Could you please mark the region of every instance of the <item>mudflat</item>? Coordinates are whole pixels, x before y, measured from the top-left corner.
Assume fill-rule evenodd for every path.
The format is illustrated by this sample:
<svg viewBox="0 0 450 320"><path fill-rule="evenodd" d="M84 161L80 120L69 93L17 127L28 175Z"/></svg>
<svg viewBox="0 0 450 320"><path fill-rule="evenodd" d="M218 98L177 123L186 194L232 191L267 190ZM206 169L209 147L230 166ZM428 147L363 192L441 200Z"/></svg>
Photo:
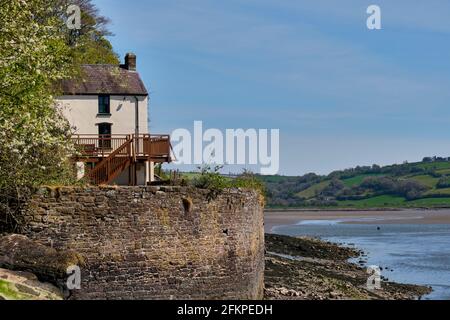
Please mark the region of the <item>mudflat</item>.
<svg viewBox="0 0 450 320"><path fill-rule="evenodd" d="M344 247L328 242L304 237L298 238L279 235L266 234L265 239L266 243L265 298L269 300L330 300L404 300L417 299L431 292L431 287L394 283L382 277L381 287L376 290L371 290L367 287L368 275L366 269L360 265L348 262L349 258L361 256L365 253L356 249Z"/></svg>
<svg viewBox="0 0 450 320"><path fill-rule="evenodd" d="M270 233L274 226L286 225L290 225L310 220L332 220L347 224L450 224L450 209L422 209L386 210L378 210L325 210L274 210L266 211L265 216L265 231Z"/></svg>

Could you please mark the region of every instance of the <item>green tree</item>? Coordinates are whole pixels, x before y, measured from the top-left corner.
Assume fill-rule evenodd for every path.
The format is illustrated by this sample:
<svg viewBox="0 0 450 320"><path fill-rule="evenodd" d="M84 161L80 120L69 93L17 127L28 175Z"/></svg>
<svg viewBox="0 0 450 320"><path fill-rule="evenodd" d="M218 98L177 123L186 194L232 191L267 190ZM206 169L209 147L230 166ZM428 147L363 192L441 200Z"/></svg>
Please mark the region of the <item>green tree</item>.
<svg viewBox="0 0 450 320"><path fill-rule="evenodd" d="M0 233L3 222L14 222L20 217L17 213L21 200L28 195L30 191L41 185L70 184L75 182L73 165L68 161L75 151L70 141L71 131L70 125L55 105L54 97L58 95L58 82L63 79L77 76L80 70L79 65L103 63L118 64L119 60L107 38L110 34L107 28L109 20L101 15L90 0L3 0L0 7ZM77 4L81 9L81 30L69 30L66 23L68 4Z"/></svg>
<svg viewBox="0 0 450 320"><path fill-rule="evenodd" d="M52 4L52 8L58 8L59 14L64 17L68 6L72 4L78 5L81 10L81 30L68 30L64 33L67 35L66 40L71 47L74 58L76 64L119 64L119 57L113 50L112 46L107 37L113 35L108 29L109 19L101 15L97 7L93 4L91 0L49 0Z"/></svg>
<svg viewBox="0 0 450 320"><path fill-rule="evenodd" d="M17 201L27 194L29 189L44 184L65 183L73 177L71 166L68 160L73 151L70 141L70 126L55 106L52 88L55 82L70 76L73 66L70 50L65 41L65 36L61 30L61 19L54 15L48 15L48 0L5 0L0 7L0 22L1 26L0 39L0 209L3 219L17 219L15 212Z"/></svg>

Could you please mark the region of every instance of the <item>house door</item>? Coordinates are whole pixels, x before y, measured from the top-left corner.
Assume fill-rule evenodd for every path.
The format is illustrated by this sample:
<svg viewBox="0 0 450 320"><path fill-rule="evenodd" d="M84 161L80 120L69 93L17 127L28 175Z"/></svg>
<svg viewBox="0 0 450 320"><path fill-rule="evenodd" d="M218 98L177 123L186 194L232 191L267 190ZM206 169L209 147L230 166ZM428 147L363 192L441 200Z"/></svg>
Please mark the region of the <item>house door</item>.
<svg viewBox="0 0 450 320"><path fill-rule="evenodd" d="M111 149L111 139L112 129L112 125L108 123L102 123L98 125L99 137L99 147L103 149Z"/></svg>

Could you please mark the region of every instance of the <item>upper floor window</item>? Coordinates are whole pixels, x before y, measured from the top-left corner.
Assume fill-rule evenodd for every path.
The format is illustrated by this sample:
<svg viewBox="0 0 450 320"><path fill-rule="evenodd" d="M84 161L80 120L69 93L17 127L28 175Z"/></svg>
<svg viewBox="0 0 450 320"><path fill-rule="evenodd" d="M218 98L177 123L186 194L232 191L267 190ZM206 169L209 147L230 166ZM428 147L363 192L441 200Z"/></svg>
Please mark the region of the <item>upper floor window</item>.
<svg viewBox="0 0 450 320"><path fill-rule="evenodd" d="M110 96L108 95L100 95L98 99L99 103L99 108L98 113L101 114L110 114Z"/></svg>

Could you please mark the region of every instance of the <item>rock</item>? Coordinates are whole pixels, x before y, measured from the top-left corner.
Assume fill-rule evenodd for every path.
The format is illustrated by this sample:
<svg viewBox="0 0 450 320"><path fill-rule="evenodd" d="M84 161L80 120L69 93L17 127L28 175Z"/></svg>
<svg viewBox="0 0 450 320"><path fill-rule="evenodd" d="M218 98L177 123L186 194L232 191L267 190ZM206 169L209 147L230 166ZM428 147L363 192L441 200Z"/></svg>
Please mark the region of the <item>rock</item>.
<svg viewBox="0 0 450 320"><path fill-rule="evenodd" d="M321 300L327 299L336 300L366 300L379 299L383 300L398 299L415 299L430 292L430 288L389 282L383 282L381 289L374 292L367 290L367 277L366 268L360 267L356 264L342 259L345 254L351 257L353 252L340 250L335 244L322 242L314 239L304 238L290 238L270 235L266 235L266 249L267 247L265 278L266 291L268 299ZM359 258L361 263L367 263L367 259ZM308 249L313 246L317 248L315 252ZM389 270L392 268L384 265L383 270Z"/></svg>
<svg viewBox="0 0 450 320"><path fill-rule="evenodd" d="M279 293L286 296L289 295L289 290L285 288L280 288L279 291Z"/></svg>
<svg viewBox="0 0 450 320"><path fill-rule="evenodd" d="M329 297L332 299L336 299L340 297L340 294L333 291L329 293Z"/></svg>
<svg viewBox="0 0 450 320"><path fill-rule="evenodd" d="M67 267L76 265L80 267L85 265L81 256L72 251L63 252L59 252L52 248L36 243L25 236L13 234L0 237L0 268L18 271L27 271L36 276L42 280L56 283L58 280L67 278Z"/></svg>
<svg viewBox="0 0 450 320"><path fill-rule="evenodd" d="M48 283L43 283L36 280L36 276L32 274L23 272L16 272L4 269L0 269L0 300L63 300L63 293L56 287Z"/></svg>

